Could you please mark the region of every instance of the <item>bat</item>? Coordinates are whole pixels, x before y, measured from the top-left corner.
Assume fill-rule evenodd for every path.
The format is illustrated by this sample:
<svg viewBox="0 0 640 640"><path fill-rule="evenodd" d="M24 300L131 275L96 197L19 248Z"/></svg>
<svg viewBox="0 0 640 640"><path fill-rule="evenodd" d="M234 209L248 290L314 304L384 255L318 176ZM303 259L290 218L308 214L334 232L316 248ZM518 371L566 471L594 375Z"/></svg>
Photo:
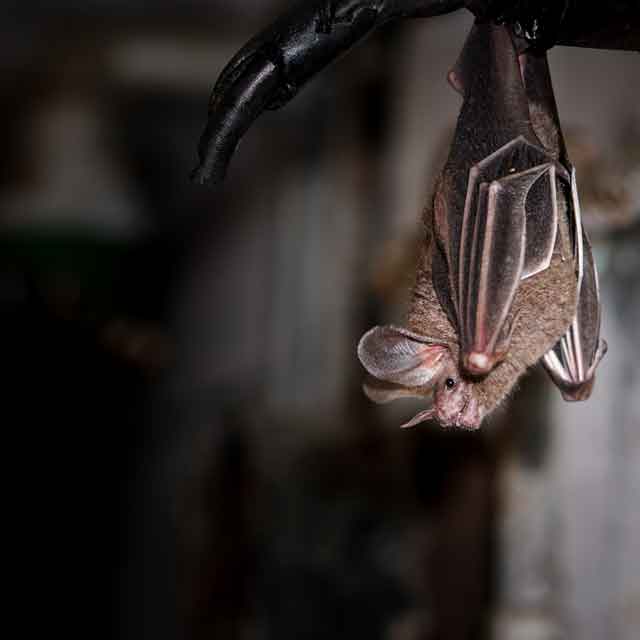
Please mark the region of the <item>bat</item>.
<svg viewBox="0 0 640 640"><path fill-rule="evenodd" d="M596 268L581 221L575 173L567 157L545 54L529 51L507 26L476 21L448 80L463 100L448 159L437 182L431 209L424 214L425 239L406 327L375 327L364 335L358 346L358 355L369 375L364 389L375 402L386 402L402 396L433 396L433 405L403 426L411 426L432 418L444 425L473 429L504 400L527 369L541 361L566 399L585 399L591 392L596 367L607 349L600 337L600 304Z"/></svg>

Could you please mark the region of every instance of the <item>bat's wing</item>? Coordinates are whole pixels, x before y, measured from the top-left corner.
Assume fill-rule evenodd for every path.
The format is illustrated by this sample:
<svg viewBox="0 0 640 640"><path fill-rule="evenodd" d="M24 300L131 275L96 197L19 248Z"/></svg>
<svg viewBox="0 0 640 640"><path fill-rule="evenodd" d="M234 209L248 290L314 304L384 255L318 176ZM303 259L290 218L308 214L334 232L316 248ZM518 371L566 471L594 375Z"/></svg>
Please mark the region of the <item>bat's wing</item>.
<svg viewBox="0 0 640 640"><path fill-rule="evenodd" d="M441 305L455 318L459 335L463 368L472 375L488 374L508 351L511 331L516 324L511 308L520 282L547 269L551 262L558 230L557 179L569 182L569 175L557 150L561 143L556 114L545 58L531 60L525 68L528 56L519 55L508 27L476 22L455 67L449 75L450 82L463 96L463 103L448 160L434 198L434 223L441 255L434 255L434 284ZM443 261L446 265L448 281L443 280ZM535 102L534 112L544 114L534 119L531 106Z"/></svg>
<svg viewBox="0 0 640 640"><path fill-rule="evenodd" d="M572 401L585 400L590 396L593 385L596 368L607 350L606 342L600 339L601 307L597 272L588 238L582 226L574 169L571 177L574 243L574 249L577 272L578 288L578 301L576 314L568 330L555 346L543 358L543 364L553 381L560 389L565 400Z"/></svg>
<svg viewBox="0 0 640 640"><path fill-rule="evenodd" d="M460 238L449 237L449 264L455 267L452 279L457 294L455 304L460 335L463 367L470 373L479 375L488 373L506 354L514 321L508 321L512 304L521 280L546 269L550 264L556 239L558 220L556 197L556 164L548 153L519 136L473 167L470 172Z"/></svg>
<svg viewBox="0 0 640 640"><path fill-rule="evenodd" d="M530 122L536 137L545 150L565 166L570 167L567 155L566 147L561 127L546 54L528 51L519 55L519 62L528 104ZM567 172L563 176L568 184L571 176Z"/></svg>

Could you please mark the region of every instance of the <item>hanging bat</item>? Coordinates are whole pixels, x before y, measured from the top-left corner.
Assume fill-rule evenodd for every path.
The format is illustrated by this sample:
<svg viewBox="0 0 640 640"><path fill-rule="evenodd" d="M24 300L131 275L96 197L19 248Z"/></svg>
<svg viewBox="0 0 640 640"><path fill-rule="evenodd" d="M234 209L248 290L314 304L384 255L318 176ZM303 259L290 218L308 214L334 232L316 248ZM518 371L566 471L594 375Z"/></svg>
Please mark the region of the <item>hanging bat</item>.
<svg viewBox="0 0 640 640"><path fill-rule="evenodd" d="M433 418L446 426L478 428L485 416L498 406L528 368L541 360L566 399L585 399L592 388L595 369L607 347L599 338L600 306L595 264L581 223L575 176L564 145L545 55L528 52L507 26L476 21L458 61L449 75L450 84L464 97L448 159L436 186L432 209L425 214L426 239L406 328L376 327L362 336L357 353L370 376L364 390L373 401L384 402L403 396L433 396L433 406L414 417L405 427Z"/></svg>

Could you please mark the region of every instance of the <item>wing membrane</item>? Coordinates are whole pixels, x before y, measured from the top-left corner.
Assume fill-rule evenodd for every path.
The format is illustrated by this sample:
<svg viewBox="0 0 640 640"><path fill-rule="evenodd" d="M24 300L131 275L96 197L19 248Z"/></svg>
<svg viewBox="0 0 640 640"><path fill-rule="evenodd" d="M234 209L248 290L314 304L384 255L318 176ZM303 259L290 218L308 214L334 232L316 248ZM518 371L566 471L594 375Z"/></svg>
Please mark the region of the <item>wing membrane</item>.
<svg viewBox="0 0 640 640"><path fill-rule="evenodd" d="M574 242L574 256L577 272L578 300L576 314L568 330L555 346L543 358L543 365L556 385L560 388L565 399L570 401L587 399L591 393L596 368L607 351L606 341L600 339L601 307L597 271L588 237L582 226L575 174L573 169L571 179L573 219L572 226Z"/></svg>
<svg viewBox="0 0 640 640"><path fill-rule="evenodd" d="M504 339L506 322L521 279L541 270L550 261L557 230L557 212L555 206L555 189L550 188L549 184L555 185L554 165L548 162L520 172L510 173L505 177L480 184L476 195L471 191L480 176L492 173L480 167L470 180L469 205L465 210L459 267L459 305L461 316L460 327L463 365L470 373L479 374L488 373L503 356L508 347L508 339ZM541 191L546 191L545 205L550 210L539 213L544 222L533 234L538 251L528 250L529 244L526 205L530 190L536 183L541 183ZM518 158L513 145L505 154L494 158L500 163Z"/></svg>

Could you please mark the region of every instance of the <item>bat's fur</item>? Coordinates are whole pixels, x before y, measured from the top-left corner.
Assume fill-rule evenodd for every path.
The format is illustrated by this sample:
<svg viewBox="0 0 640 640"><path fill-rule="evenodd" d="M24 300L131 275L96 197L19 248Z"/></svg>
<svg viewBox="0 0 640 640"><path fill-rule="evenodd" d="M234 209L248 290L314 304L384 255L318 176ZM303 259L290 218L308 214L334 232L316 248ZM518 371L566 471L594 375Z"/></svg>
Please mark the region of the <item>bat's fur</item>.
<svg viewBox="0 0 640 640"><path fill-rule="evenodd" d="M516 320L507 357L482 380L461 376L472 384L473 392L487 414L494 410L506 397L526 370L536 364L566 330L575 314L576 306L576 286L575 265L573 259L562 259L561 252L556 252L550 267L542 273L522 282L513 304L512 313ZM451 343L452 354L455 361L459 359L458 337L452 324L439 302L433 284L431 268L431 253L435 249L432 232L432 215L429 209L424 215L425 231L425 240L408 314L407 325L410 330L422 335L439 336Z"/></svg>

